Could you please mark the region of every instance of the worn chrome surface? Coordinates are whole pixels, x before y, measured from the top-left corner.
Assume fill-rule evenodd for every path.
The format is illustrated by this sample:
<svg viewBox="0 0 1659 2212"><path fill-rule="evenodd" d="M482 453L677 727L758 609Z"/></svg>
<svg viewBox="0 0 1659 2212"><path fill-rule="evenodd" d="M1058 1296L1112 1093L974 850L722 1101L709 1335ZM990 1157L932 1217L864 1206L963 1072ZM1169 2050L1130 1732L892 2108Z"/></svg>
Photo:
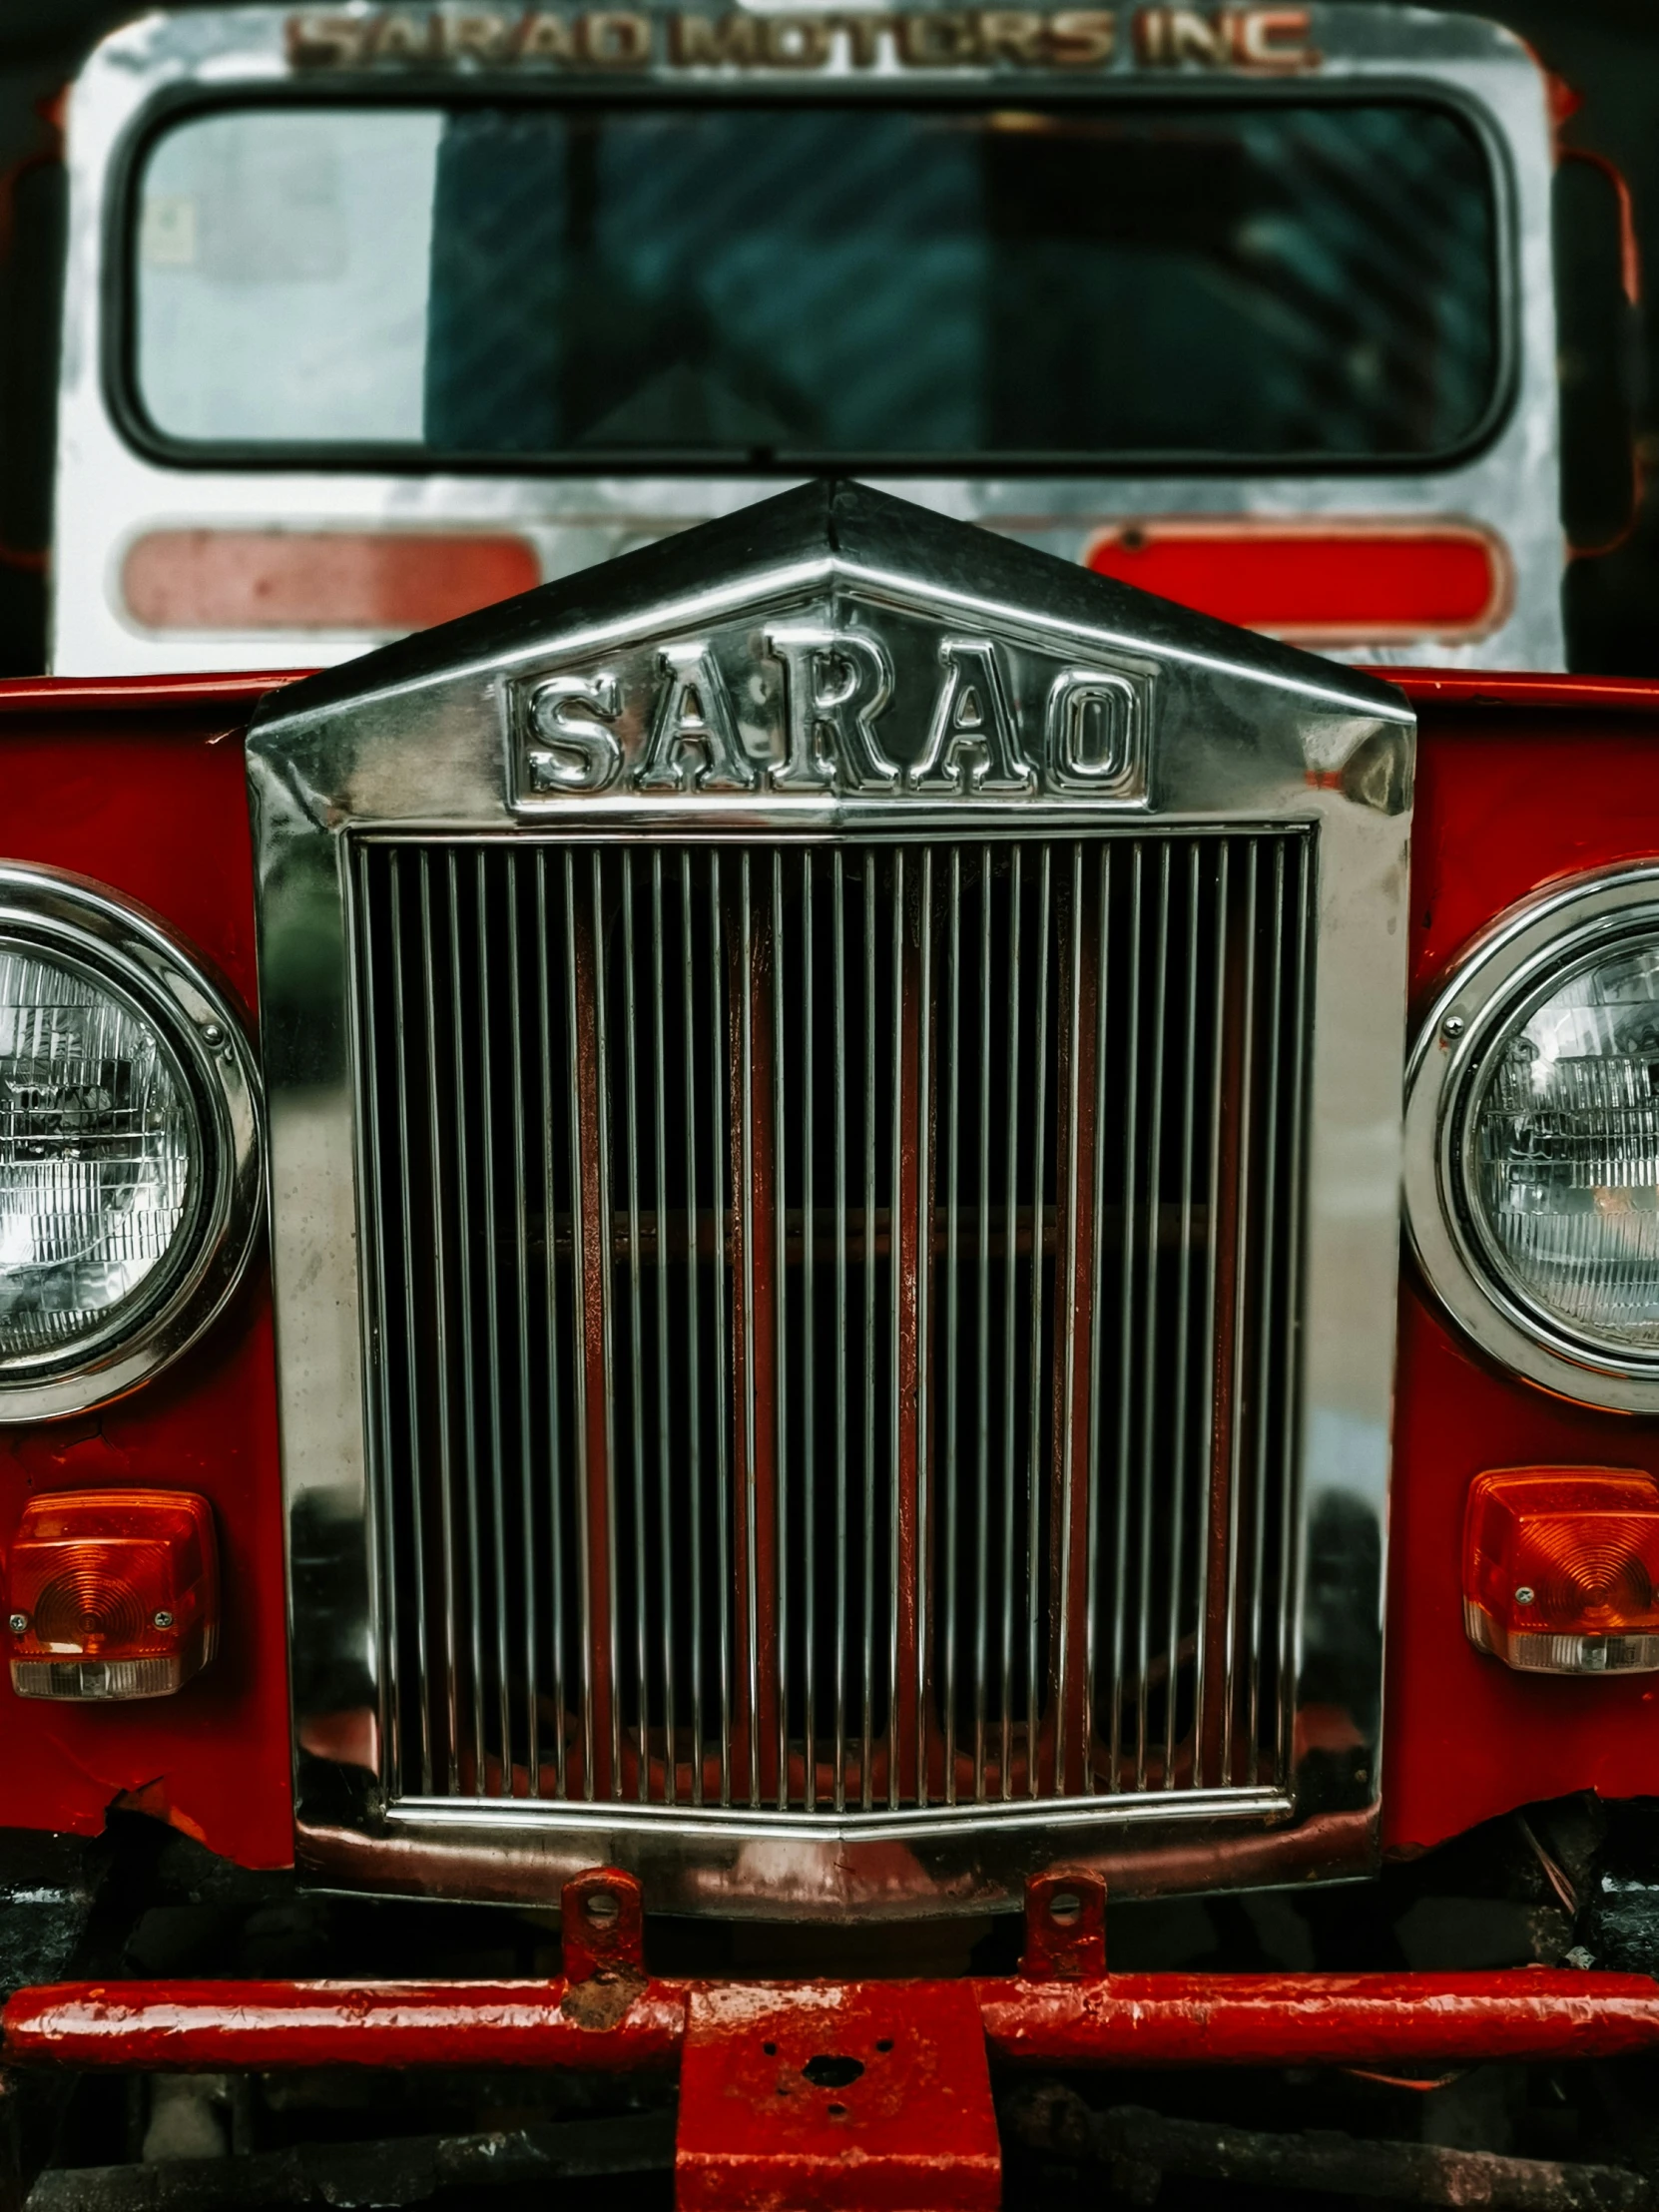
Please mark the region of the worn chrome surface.
<svg viewBox="0 0 1659 2212"><path fill-rule="evenodd" d="M769 496L765 477L625 474L383 474L173 466L146 456L123 436L111 412L109 303L122 244L111 210L124 166L150 126L182 100L253 96L376 98L421 92L607 90L615 99L662 87L796 99L855 90L923 98L1009 90L1033 102L1096 88L1104 99L1375 92L1447 96L1473 120L1493 154L1513 370L1509 406L1495 435L1472 457L1430 473L934 475L893 482L908 498L1075 561L1103 526L1129 518L1292 516L1348 521L1462 518L1494 531L1508 548L1517 581L1508 617L1478 643L1379 643L1366 657L1545 669L1562 665L1554 317L1550 236L1551 143L1544 78L1517 38L1475 18L1392 7L1314 6L1306 11L1239 10L1226 57L1205 61L1206 38L1144 28L1169 11L1121 9L1077 17L1070 40L1041 31L1038 63L1020 60L1019 26L1071 23L1071 17L1002 17L1000 60L967 64L925 28L962 22L937 0L890 19L905 35L868 46L855 11L832 38L810 32L830 20L789 11L795 42L774 33L785 14L757 8L749 63L679 63L660 8L593 18L611 27L592 66L584 66L586 14L545 9L529 58L507 66L489 28L499 10L390 9L342 15L262 7L150 14L100 44L77 83L69 114L70 230L59 423L52 664L62 674L317 665L362 651L373 636L325 630L199 634L146 632L122 607L121 566L130 547L151 530L202 527L452 529L458 525L523 531L553 579ZM319 30L308 62L290 23L382 24L368 66L317 66L352 40ZM1100 22L1116 26L1105 52Z"/></svg>
<svg viewBox="0 0 1659 2212"><path fill-rule="evenodd" d="M1042 1803L1120 1793L1289 1788L1295 1362L1313 845L1299 831L919 844L352 841L371 1341L369 1429L383 1514L376 1574L386 1602L384 1782L391 1804L513 1799L846 1814Z"/></svg>
<svg viewBox="0 0 1659 2212"><path fill-rule="evenodd" d="M1659 1412L1659 1359L1570 1333L1496 1269L1470 1222L1465 1192L1474 1163L1471 1109L1488 1054L1575 971L1629 934L1659 925L1659 867L1648 865L1599 870L1551 886L1501 915L1471 944L1424 1014L1409 1058L1404 1126L1406 1219L1414 1252L1431 1286L1469 1337L1503 1365L1553 1392L1579 1402L1635 1413Z"/></svg>
<svg viewBox="0 0 1659 2212"><path fill-rule="evenodd" d="M643 1872L654 1897L733 1913L967 1910L1013 1896L1022 1875L1061 1856L1113 1863L1125 1887L1158 1886L1158 1849L1178 1844L1191 1887L1304 1865L1315 1872L1363 1861L1374 1825L1391 1357L1411 717L1396 694L857 486L815 487L388 650L272 700L252 735L284 1453L289 1506L300 1851L344 1880L512 1897L546 1892L596 1855ZM1089 886L1108 867L1113 927L1144 932L1139 963L1109 953L1110 987L1139 995L1134 1050L1142 1056L1137 1146L1163 1132L1158 1187L1175 1241L1213 1134L1214 1050L1184 1028L1253 991L1263 1027L1308 990L1306 1094L1294 1051L1223 1087L1224 1124L1249 1101L1285 1145L1237 1177L1256 1266L1299 1251L1301 1334L1282 1323L1238 1334L1230 1357L1290 1377L1295 1480L1255 1484L1261 1425L1230 1424L1228 1541L1254 1557L1242 1500L1290 1508L1282 1545L1295 1587L1289 1610L1268 1611L1248 1573L1212 1584L1235 1611L1211 1644L1236 1656L1230 1701L1212 1678L1209 1711L1235 1713L1231 1767L1220 1743L1162 1788L1155 1701L1121 1695L1129 1720L1095 1793L1031 1801L1016 1758L999 1769L993 1804L948 1803L941 1726L911 1775L849 1758L843 1811L830 1773L813 1806L779 1760L769 1726L719 1771L775 1664L745 1625L760 1623L752 1542L741 1577L710 1572L673 1586L704 1607L702 1675L656 1660L663 1553L649 1537L664 1453L653 1331L667 1281L630 1265L660 1234L655 1194L683 1172L735 1259L722 1294L711 1264L670 1302L669 1331L696 1326L708 1356L687 1368L665 1463L677 1497L695 1441L711 1503L730 1510L719 1556L736 1562L778 1404L744 1382L748 1348L808 1291L761 1280L770 1198L762 1188L782 1149L786 1192L804 1192L810 1100L814 1298L839 1323L823 1356L781 1369L797 1473L811 1416L817 1482L835 1464L837 1418L874 1432L855 1465L909 1464L935 1537L977 1479L977 1448L946 1424L976 1421L982 1374L1016 1438L1047 1426L1053 1404L1029 1392L1029 1334L1044 1303L1006 1290L1006 1224L1055 1190L1054 1246L1068 1267L1096 1246L1120 1267L1149 1271L1164 1247L1111 1221L1106 1176L1092 1195L1109 1211L1098 1232L1070 1157L1102 1129L1127 1137L1120 1100L1069 1116L1089 1073L1055 1039L1085 1038ZM1069 1520L1071 1604L1043 1616L1061 1678L1080 1685L1074 1652L1110 1646L1132 1683L1144 1624L1150 1653L1164 1648L1170 1583L1140 1608L1142 1533L1173 1507L1164 1464L1120 1380L1153 1373L1153 1329L1208 1343L1209 1272L1168 1270L1163 1302L1100 1279L1080 1288L1116 1324L1099 1346L1103 1434L1075 1420L1046 1431L1076 1464L1101 1455L1098 1568L1123 1568L1134 1662L1082 1600L1090 1528ZM518 1586L514 1485L571 1485L561 1571L579 1622L564 1645L563 1710L577 1697L577 1737L547 1723L554 1648L537 1648L540 1786L531 1796L527 1709L494 1720L511 1786L489 1757L490 1702L504 1677L469 1657L474 1627L523 1631L513 1608L471 1610L470 1573ZM879 744L892 788L835 789L838 742L819 728L814 757L830 779L794 787L782 627L851 633L874 641L894 670L852 758ZM678 789L565 793L554 815L519 811L526 705L566 678L610 715L626 775L659 755L684 772ZM1140 779L1102 794L1047 788L1071 739L1042 705L1069 672L1120 673L1145 704ZM601 1677L626 1684L645 1671L705 1700L702 1804L628 1767ZM1038 913L1047 883L1047 970L1029 945L1011 962L1027 1056L1005 1049L1011 1010L973 968L988 914L971 894L981 854L1032 873L1021 914ZM900 1252L921 1250L916 1151L963 1144L957 1201L932 1215L945 1251L895 1305L858 1297L896 1175ZM781 1000L764 952L810 862L830 942ZM991 1532L985 1617L999 1652L1007 1618L1017 1674L1028 1664L1030 1555ZM517 1391L568 1385L563 1473L511 1450ZM389 1448L382 1413L407 1404L397 1378L420 1390L425 1511L374 1478L401 1463L409 1431ZM847 1680L891 1677L899 1606L847 1614ZM426 1544L421 1615L389 1618L398 1588L378 1571L387 1540ZM1194 990L1218 884L1233 883L1224 991ZM846 995L846 1029L792 1027L808 991ZM934 928L894 929L900 867L933 901ZM552 1179L554 1295L518 1296L519 1270L546 1283L546 1200L516 1178ZM876 1541L860 1555L890 1579L891 1516L905 1485L875 1493ZM1079 1391L1096 1356L1076 1331L1060 1346L1061 1391ZM1001 706L963 689L952 672L970 642ZM942 718L960 786L935 791L926 779ZM1000 1085L1041 1118L1042 1145L1011 1127ZM1009 1321L1026 1394L997 1392ZM684 1032L688 944L693 1034L707 1054L657 1043ZM874 851L875 927L854 877ZM630 703L629 671L657 669L655 695ZM1131 1005L1109 1017L1112 1050L1127 1051ZM1292 952L1308 882L1312 954ZM827 665L816 696L834 701L850 680ZM974 789L995 760L1021 790ZM974 1120L963 1097L991 1073L988 1109ZM1033 1006L1052 1024L1046 1058L1032 1048ZM916 1363L911 1332L932 1331L934 1368ZM683 898L689 855L694 930L667 909ZM618 1589L647 1592L622 1634ZM1004 1432L989 1438L993 1484L1007 1465ZM1004 943L1012 910L991 902L993 941ZM554 1324L552 1358L520 1333ZM1259 926L1237 926L1253 876ZM628 1532L596 1547L593 1515ZM495 1049L467 1059L467 1038L491 1031Z"/></svg>
<svg viewBox="0 0 1659 2212"><path fill-rule="evenodd" d="M0 1360L0 1420L28 1423L83 1412L136 1388L193 1346L230 1300L252 1257L261 1222L264 1164L260 1073L242 1017L225 990L164 922L139 905L95 882L46 867L0 863L0 946L62 962L126 1004L161 1035L183 1074L196 1126L192 1173L206 1186L176 1244L149 1281L68 1359L60 1352Z"/></svg>

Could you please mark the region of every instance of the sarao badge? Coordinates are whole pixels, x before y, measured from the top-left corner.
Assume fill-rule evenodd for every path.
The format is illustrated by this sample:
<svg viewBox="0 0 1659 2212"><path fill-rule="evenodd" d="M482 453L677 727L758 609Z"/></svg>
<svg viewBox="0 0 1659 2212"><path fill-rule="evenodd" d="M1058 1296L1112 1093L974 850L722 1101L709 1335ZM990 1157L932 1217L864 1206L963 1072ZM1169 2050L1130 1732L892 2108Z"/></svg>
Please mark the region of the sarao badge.
<svg viewBox="0 0 1659 2212"><path fill-rule="evenodd" d="M515 677L509 687L509 805L522 816L557 810L574 800L674 798L762 801L994 802L1092 799L1132 807L1144 804L1153 665L1126 653L1067 659L1034 637L998 632L836 594L834 600L582 652Z"/></svg>

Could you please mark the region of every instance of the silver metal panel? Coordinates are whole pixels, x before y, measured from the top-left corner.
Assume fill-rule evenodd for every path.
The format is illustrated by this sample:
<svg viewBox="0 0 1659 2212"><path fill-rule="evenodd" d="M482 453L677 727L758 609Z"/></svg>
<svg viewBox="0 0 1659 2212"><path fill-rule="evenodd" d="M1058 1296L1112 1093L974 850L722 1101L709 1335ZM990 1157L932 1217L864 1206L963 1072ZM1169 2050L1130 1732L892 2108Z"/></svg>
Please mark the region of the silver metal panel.
<svg viewBox="0 0 1659 2212"><path fill-rule="evenodd" d="M292 688L252 735L283 1425L292 1558L299 1849L311 1868L376 1886L535 1897L598 1856L642 1869L660 1906L790 1914L978 1910L1058 1858L1103 1864L1122 1888L1205 1887L1360 1866L1375 1839L1412 717L1393 692L854 486L817 487ZM664 1438L647 1315L665 1299L632 1259L665 1248L659 1150L730 1253L666 1299L670 1330L698 1332ZM708 1753L653 1778L625 1756L645 1673L648 1747L671 1691ZM925 1650L931 1681L955 1680L949 1784L938 1714L904 1673L900 1761L881 1760L882 1687ZM1154 1677L1196 1625L1191 1692L1210 1716L1182 1773ZM1045 1669L1055 1743L1068 1730L1063 1790L1016 1757L1019 1698ZM1038 1212L1073 1295L1033 1298L1006 1226ZM812 1299L825 1355L786 1363L784 1405L756 1380L767 1331L798 1331ZM1034 1469L1071 1454L1047 1562L1021 1547ZM811 1125L816 1267L768 1272L805 1176ZM696 1489L684 1574L649 1531L652 1496ZM513 1515L528 1483L548 1568L520 1607ZM814 1576L764 1592L758 1536L802 1560L813 1529ZM678 1606L708 1663L659 1665L653 1647ZM882 1468L907 1461L923 1405L931 1431L904 1514ZM933 1547L933 1582L898 1607L913 1524ZM790 1774L809 1692L824 1778ZM940 1523L961 1589L940 1625ZM322 1313L337 1339L328 1371L307 1359ZM1178 1508L1191 1571L1163 1571ZM412 1378L424 1423L390 1434ZM1180 1406L1189 1482L1166 1471ZM511 1448L527 1390L537 1451ZM1220 1191L1235 1228L1220 1236L1203 1219Z"/></svg>
<svg viewBox="0 0 1659 2212"><path fill-rule="evenodd" d="M1514 595L1506 617L1477 642L1347 645L1342 656L1547 669L1563 666L1555 338L1550 223L1553 159L1545 79L1518 37L1472 17L1385 6L1312 5L1298 49L1313 65L1150 67L1122 9L1111 54L1085 68L930 63L915 47L863 69L844 27L813 69L759 59L747 68L675 66L668 9L652 0L634 18L647 24L654 58L644 66L564 71L558 62L491 65L484 47L439 30L436 63L411 77L410 53L360 68L320 69L295 62L288 29L308 12L260 7L151 13L101 42L77 82L69 109L70 223L59 414L52 667L66 674L320 666L377 643L376 635L332 629L203 634L144 630L124 608L120 569L131 547L151 530L188 528L353 529L512 528L532 541L548 578L562 577L771 495L764 477L626 474L392 474L173 465L143 453L120 430L110 407L112 261L124 249L111 210L125 167L149 130L180 99L346 92L366 98L449 86L556 94L573 74L590 94L596 78L620 97L656 87L758 88L781 100L898 88L911 98L1009 91L1033 100L1090 89L1112 99L1335 92L1450 98L1472 121L1492 153L1504 250L1512 391L1496 434L1463 460L1419 473L934 475L891 482L904 497L1075 561L1102 527L1137 518L1211 517L1467 520L1496 533L1513 560ZM429 24L479 20L489 9L353 10L357 21L402 14L427 38ZM948 12L948 0L919 0L904 22ZM763 6L752 11L763 28L784 14Z"/></svg>

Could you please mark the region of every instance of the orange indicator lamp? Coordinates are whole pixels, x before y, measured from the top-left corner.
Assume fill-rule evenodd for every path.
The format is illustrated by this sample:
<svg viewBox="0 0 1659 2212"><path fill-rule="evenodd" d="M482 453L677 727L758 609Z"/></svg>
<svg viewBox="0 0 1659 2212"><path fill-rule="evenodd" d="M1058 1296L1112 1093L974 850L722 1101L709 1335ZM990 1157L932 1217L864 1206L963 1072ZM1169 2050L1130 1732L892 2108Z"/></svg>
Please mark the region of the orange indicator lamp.
<svg viewBox="0 0 1659 2212"><path fill-rule="evenodd" d="M1465 1628L1472 1643L1518 1670L1565 1674L1659 1670L1659 1483L1644 1472L1603 1468L1530 1467L1481 1472L1470 1486L1465 1516L1463 1578Z"/></svg>
<svg viewBox="0 0 1659 2212"><path fill-rule="evenodd" d="M189 1493L134 1489L69 1492L37 1496L28 1503L11 1549L6 1603L12 1689L25 1698L88 1701L126 1700L172 1695L210 1662L217 1644L219 1621L218 1561L212 1510L206 1498Z"/></svg>

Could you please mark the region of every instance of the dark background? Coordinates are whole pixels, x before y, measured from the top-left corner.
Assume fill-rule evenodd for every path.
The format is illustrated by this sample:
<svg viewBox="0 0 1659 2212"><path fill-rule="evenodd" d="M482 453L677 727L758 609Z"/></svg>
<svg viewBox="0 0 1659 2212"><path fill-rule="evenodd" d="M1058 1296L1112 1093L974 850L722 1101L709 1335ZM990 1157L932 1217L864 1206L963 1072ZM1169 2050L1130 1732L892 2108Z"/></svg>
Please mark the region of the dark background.
<svg viewBox="0 0 1659 2212"><path fill-rule="evenodd" d="M1617 298L1618 258L1606 185L1590 170L1574 169L1559 204L1563 369L1570 398L1563 429L1568 529L1579 551L1564 582L1570 662L1584 670L1659 676L1659 0L1498 0L1480 11L1511 24L1583 103L1562 129L1562 142L1612 161L1630 184L1645 267L1641 306L1633 330ZM102 32L137 11L105 0L0 0L0 675L32 673L42 666L50 511L51 451L64 194L56 128L60 96L87 49Z"/></svg>

